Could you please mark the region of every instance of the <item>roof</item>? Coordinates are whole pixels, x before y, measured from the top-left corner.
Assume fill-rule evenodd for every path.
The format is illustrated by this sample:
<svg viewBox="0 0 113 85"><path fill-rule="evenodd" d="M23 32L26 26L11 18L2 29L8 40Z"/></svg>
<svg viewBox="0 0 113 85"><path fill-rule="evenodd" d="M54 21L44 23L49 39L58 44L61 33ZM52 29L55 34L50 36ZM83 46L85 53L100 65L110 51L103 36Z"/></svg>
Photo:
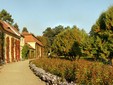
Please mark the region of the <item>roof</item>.
<svg viewBox="0 0 113 85"><path fill-rule="evenodd" d="M22 35L26 35L30 33L28 32L22 32Z"/></svg>
<svg viewBox="0 0 113 85"><path fill-rule="evenodd" d="M0 24L2 25L3 29L4 30L10 33L20 37L21 36L18 30L14 27L7 23L8 22L2 21L0 19Z"/></svg>
<svg viewBox="0 0 113 85"><path fill-rule="evenodd" d="M25 43L30 42L35 42L41 46L43 46L43 45L33 34L26 32L22 33L23 36L24 34L25 42Z"/></svg>

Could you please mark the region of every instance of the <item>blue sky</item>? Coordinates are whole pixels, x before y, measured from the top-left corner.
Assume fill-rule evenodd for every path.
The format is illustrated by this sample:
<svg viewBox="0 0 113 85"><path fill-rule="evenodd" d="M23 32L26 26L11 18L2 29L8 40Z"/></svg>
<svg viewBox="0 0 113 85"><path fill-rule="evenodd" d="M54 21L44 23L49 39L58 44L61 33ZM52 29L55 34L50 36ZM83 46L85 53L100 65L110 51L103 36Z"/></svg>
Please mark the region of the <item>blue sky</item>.
<svg viewBox="0 0 113 85"><path fill-rule="evenodd" d="M35 34L36 35L42 35L42 32L48 27L54 27L60 25L67 26L71 26L75 25L80 28L82 29L83 28L87 33L91 30L91 26L95 23L99 16L103 11L107 10L109 6L113 5L113 0L0 0L0 10L4 9L8 11L12 16L12 17L14 20L14 22L17 22L21 31L23 29L23 27L27 27L29 32L31 32Z"/></svg>

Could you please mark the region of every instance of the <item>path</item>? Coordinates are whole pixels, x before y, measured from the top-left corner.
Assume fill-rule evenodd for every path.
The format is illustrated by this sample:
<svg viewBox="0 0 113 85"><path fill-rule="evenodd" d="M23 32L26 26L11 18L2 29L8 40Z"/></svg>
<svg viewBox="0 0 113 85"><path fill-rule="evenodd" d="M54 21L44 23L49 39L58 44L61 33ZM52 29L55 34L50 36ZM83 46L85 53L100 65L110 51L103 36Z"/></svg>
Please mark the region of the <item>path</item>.
<svg viewBox="0 0 113 85"><path fill-rule="evenodd" d="M29 61L27 60L25 61L21 61L13 63L5 64L7 65L2 66L2 69L0 69L0 85L45 85L45 83L38 78L38 77L33 74L33 73L29 68Z"/></svg>

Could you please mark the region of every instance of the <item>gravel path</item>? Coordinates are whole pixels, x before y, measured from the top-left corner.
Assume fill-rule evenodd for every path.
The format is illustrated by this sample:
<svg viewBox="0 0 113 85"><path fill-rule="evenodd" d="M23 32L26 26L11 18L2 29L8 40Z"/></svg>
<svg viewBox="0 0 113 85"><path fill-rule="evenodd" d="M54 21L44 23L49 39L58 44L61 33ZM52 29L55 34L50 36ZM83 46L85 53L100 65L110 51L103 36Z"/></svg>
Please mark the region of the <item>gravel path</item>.
<svg viewBox="0 0 113 85"><path fill-rule="evenodd" d="M10 63L3 66L2 67L0 70L0 85L47 85L42 81L38 78L38 77L33 74L33 73L29 68L29 61L27 60L25 61L21 61L13 63Z"/></svg>

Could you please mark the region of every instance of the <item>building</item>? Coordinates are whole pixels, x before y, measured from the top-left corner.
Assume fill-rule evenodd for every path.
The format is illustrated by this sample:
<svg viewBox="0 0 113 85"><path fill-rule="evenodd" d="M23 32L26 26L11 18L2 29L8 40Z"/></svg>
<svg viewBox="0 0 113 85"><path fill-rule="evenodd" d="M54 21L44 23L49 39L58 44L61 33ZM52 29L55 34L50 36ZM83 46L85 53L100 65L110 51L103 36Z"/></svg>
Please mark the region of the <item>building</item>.
<svg viewBox="0 0 113 85"><path fill-rule="evenodd" d="M21 59L20 54L21 54L20 51L20 40L22 36L21 35L16 28L15 28L9 24L7 22L3 21L0 20L0 35L1 35L0 39L2 42L0 44L0 61L3 61L7 63L12 62L19 61Z"/></svg>
<svg viewBox="0 0 113 85"><path fill-rule="evenodd" d="M0 63L3 62L9 63L12 62L18 61L22 59L22 49L25 44L27 44L29 47L29 51L28 55L30 55L27 57L31 58L38 57L38 58L42 56L43 48L43 47L42 43L38 40L37 39L33 34L27 32L23 32L21 35L18 30L9 24L7 22L3 21L0 20Z"/></svg>
<svg viewBox="0 0 113 85"><path fill-rule="evenodd" d="M20 56L22 60L22 51L23 47L25 44L24 36L22 35L21 34L20 43Z"/></svg>
<svg viewBox="0 0 113 85"><path fill-rule="evenodd" d="M25 39L25 43L29 44L29 47L33 50L30 50L29 55L29 57L37 57L38 58L42 56L43 54L42 55L43 50L43 46L41 42L32 34L27 32L23 32L22 35L23 35Z"/></svg>

